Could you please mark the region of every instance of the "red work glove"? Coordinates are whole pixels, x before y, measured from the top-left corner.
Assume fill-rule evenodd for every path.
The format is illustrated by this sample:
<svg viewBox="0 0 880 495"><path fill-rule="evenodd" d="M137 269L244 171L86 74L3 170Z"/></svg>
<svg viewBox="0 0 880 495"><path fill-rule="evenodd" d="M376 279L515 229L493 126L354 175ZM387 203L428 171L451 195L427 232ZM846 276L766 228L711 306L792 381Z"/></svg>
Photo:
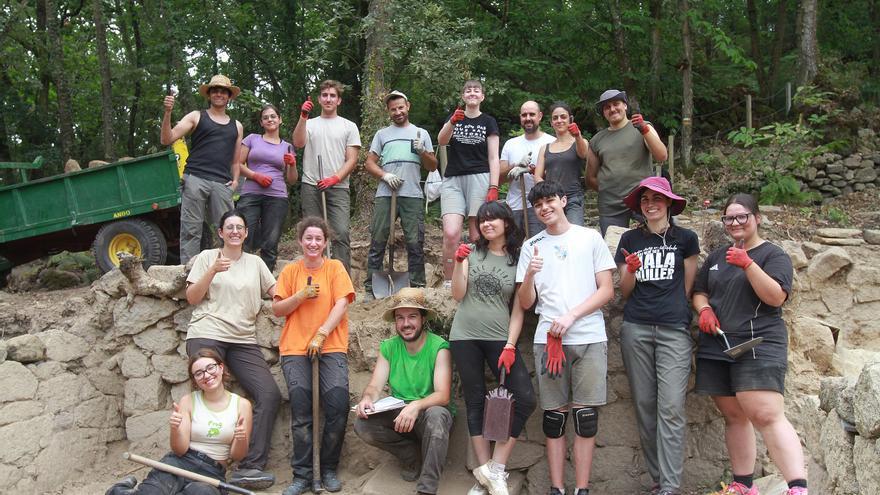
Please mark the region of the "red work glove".
<svg viewBox="0 0 880 495"><path fill-rule="evenodd" d="M625 249L621 248L622 253L625 257L625 262L627 266L627 272L635 274L642 265L642 264L637 254L633 253L633 254L628 253Z"/></svg>
<svg viewBox="0 0 880 495"><path fill-rule="evenodd" d="M450 119L450 121L453 125L465 119L465 114L464 110L460 107L457 107Z"/></svg>
<svg viewBox="0 0 880 495"><path fill-rule="evenodd" d="M256 182L262 187L264 188L268 187L272 184L273 180L272 178L264 174L255 172L253 175L252 179Z"/></svg>
<svg viewBox="0 0 880 495"><path fill-rule="evenodd" d="M515 360L515 347L509 346L505 346L502 351L499 357L497 365L499 370L503 367L508 375Z"/></svg>
<svg viewBox="0 0 880 495"><path fill-rule="evenodd" d="M499 196L498 190L498 186L490 185L485 199L486 202L490 202L497 201Z"/></svg>
<svg viewBox="0 0 880 495"><path fill-rule="evenodd" d="M632 124L643 136L649 132L649 126L645 124L642 114L634 114L631 119Z"/></svg>
<svg viewBox="0 0 880 495"><path fill-rule="evenodd" d="M327 178L319 181L317 184L318 190L324 190L329 188L339 183L341 179L336 175Z"/></svg>
<svg viewBox="0 0 880 495"><path fill-rule="evenodd" d="M468 257L471 252L471 248L468 244L462 243L456 250L454 256L456 262L460 263L464 261Z"/></svg>
<svg viewBox="0 0 880 495"><path fill-rule="evenodd" d="M296 165L296 155L293 153L285 153L283 156L283 162L287 165L293 167L297 166Z"/></svg>
<svg viewBox="0 0 880 495"><path fill-rule="evenodd" d="M699 326L701 331L708 334L713 335L716 333L716 329L720 327L720 323L713 309L708 305L699 310Z"/></svg>
<svg viewBox="0 0 880 495"><path fill-rule="evenodd" d="M754 262L749 256L746 250L740 247L731 246L726 253L726 260L728 264L740 267L745 270Z"/></svg>
<svg viewBox="0 0 880 495"><path fill-rule="evenodd" d="M562 376L562 371L566 359L562 347L562 338L553 336L548 333L544 354L542 358L543 369L542 374L548 374L549 378L554 379Z"/></svg>
<svg viewBox="0 0 880 495"><path fill-rule="evenodd" d="M313 108L313 103L310 96L308 96L306 101L302 105L300 114L301 118L309 119L309 115Z"/></svg>
<svg viewBox="0 0 880 495"><path fill-rule="evenodd" d="M577 124L576 123L572 123L568 126L568 130L570 134L576 138L580 136L581 132Z"/></svg>

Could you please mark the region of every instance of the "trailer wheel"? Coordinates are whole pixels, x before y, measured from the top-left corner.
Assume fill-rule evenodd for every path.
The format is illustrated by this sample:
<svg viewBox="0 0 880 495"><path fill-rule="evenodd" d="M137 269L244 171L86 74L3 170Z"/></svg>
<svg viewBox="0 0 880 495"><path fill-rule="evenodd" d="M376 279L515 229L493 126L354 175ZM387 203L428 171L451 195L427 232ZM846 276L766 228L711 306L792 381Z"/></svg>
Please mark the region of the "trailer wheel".
<svg viewBox="0 0 880 495"><path fill-rule="evenodd" d="M158 226L152 222L140 219L125 219L103 225L98 232L92 245L92 249L96 262L103 274L119 266L118 251L126 252L143 259L145 268L153 265L165 263L167 253L167 245L164 237Z"/></svg>

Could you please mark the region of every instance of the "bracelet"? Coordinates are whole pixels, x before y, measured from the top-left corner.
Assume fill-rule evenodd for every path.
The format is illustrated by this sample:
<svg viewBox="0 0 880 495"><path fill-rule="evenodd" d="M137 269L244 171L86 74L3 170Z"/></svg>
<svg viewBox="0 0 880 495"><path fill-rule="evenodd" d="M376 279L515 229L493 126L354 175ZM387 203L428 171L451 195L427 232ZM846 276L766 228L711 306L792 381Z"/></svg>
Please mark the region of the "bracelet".
<svg viewBox="0 0 880 495"><path fill-rule="evenodd" d="M512 342L507 342L504 347L510 346L515 348L516 347L515 344L511 343Z"/></svg>
<svg viewBox="0 0 880 495"><path fill-rule="evenodd" d="M491 185L487 188L492 189L498 190L499 188L499 186L495 185Z"/></svg>

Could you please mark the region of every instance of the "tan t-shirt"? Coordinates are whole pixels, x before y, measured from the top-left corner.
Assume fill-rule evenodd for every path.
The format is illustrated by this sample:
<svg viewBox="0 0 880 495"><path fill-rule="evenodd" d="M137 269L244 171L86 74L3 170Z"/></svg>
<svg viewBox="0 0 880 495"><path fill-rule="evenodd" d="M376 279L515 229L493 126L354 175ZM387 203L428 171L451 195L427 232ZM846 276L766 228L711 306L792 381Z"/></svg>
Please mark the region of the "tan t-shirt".
<svg viewBox="0 0 880 495"><path fill-rule="evenodd" d="M187 339L200 338L212 339L232 343L256 343L255 324L256 317L262 306L262 294L266 293L276 282L272 274L259 256L243 253L241 257L231 265L228 271L217 273L213 278L204 299L194 309L187 332ZM207 249L198 254L187 278L187 283L194 283L207 273L218 255L220 249Z"/></svg>
<svg viewBox="0 0 880 495"><path fill-rule="evenodd" d="M348 147L361 148L361 141L357 126L351 121L342 117L325 118L320 116L308 120L306 124L308 139L304 150L302 183L316 185L318 181L336 174L342 167L345 161L345 154ZM333 187L343 189L349 189L349 176ZM321 163L323 167L323 178L320 174L317 156L321 156Z"/></svg>

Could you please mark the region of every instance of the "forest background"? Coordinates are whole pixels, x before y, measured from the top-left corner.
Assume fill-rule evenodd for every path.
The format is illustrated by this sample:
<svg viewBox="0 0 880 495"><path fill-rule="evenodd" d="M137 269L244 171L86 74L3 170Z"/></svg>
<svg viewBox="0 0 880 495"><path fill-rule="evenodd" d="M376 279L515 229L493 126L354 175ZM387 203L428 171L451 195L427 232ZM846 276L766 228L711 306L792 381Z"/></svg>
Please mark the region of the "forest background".
<svg viewBox="0 0 880 495"><path fill-rule="evenodd" d="M429 130L433 138L458 101L461 84L467 77L484 80L487 96L482 108L498 120L503 140L519 131L518 106L531 98L545 106L560 99L572 105L575 119L588 136L605 124L593 107L601 91L610 88L626 89L632 106L653 122L662 136L676 135L679 170L687 173L694 152L726 138L745 140L746 96L751 94L754 128L784 120L806 124L803 115L847 121L840 108L880 103L880 0L703 0L331 0L317 1L147 0L1 0L0 19L0 161L30 161L40 154L48 160L42 169L31 171L31 179L61 173L67 158L111 160L158 151L162 97L171 90L179 96L173 119L206 106L196 88L218 72L228 75L244 91L230 106L230 113L244 124L246 132L259 132L257 113L264 102L277 105L285 119L282 135L289 136L301 103L323 78L340 79L347 87L339 113L359 124L365 149L376 130L388 123L380 97L394 89L406 92L412 103L410 121ZM796 109L786 108L786 84L791 83ZM796 106L826 106L819 116ZM2 170L0 186L13 176Z"/></svg>

